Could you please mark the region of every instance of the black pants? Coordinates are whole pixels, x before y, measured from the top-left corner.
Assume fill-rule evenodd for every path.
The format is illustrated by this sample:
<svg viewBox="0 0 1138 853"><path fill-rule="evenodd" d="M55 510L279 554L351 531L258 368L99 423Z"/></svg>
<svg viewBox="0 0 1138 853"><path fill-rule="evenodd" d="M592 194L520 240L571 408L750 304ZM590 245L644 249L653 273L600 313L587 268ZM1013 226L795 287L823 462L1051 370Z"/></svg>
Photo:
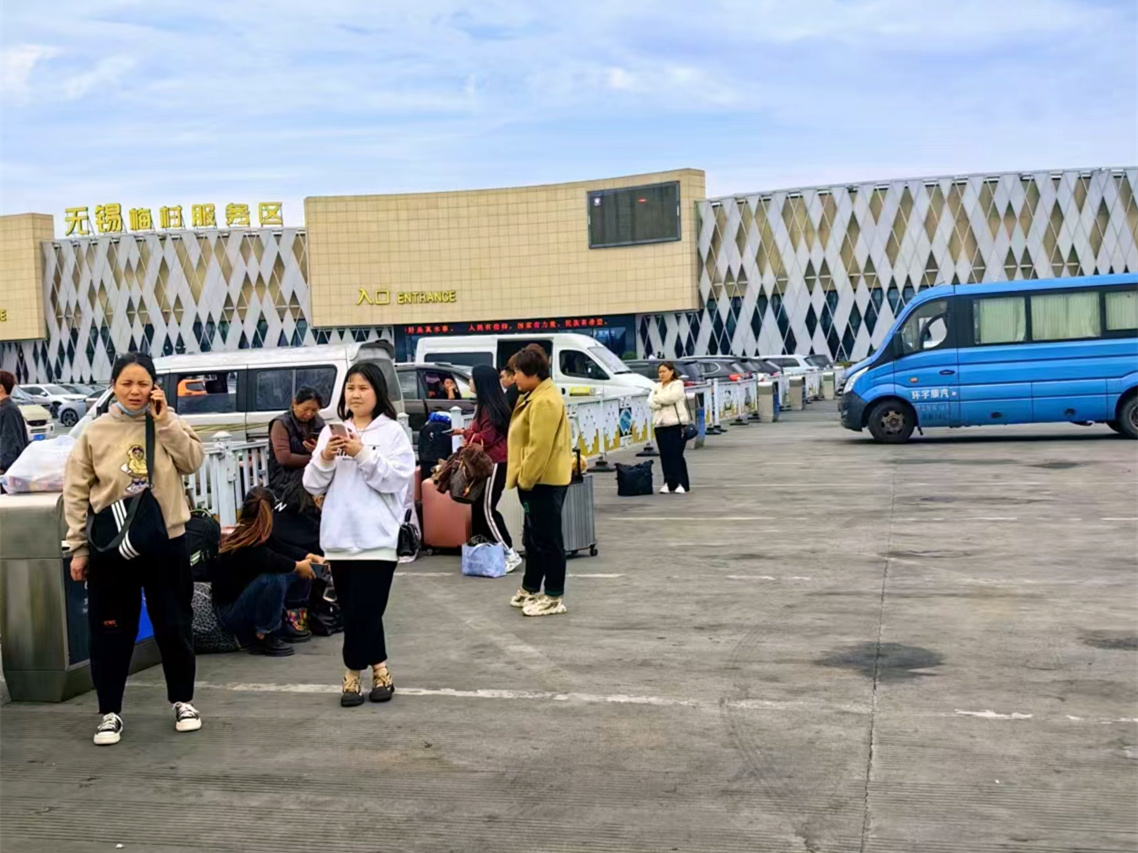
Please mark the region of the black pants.
<svg viewBox="0 0 1138 853"><path fill-rule="evenodd" d="M533 595L540 592L544 581L545 593L552 597L560 597L564 593L566 566L562 520L562 511L568 486L536 485L532 491L519 490L519 497L524 510L524 529L523 536L526 550L525 569L522 587Z"/></svg>
<svg viewBox="0 0 1138 853"><path fill-rule="evenodd" d="M685 443L683 439L683 426L661 426L655 429L655 434L660 453L661 465L665 482L668 488L673 491L681 485L686 491L690 489L687 466L684 457Z"/></svg>
<svg viewBox="0 0 1138 853"><path fill-rule="evenodd" d="M383 620L397 563L386 561L358 560L331 560L333 580L344 623L343 659L346 669L360 671L387 660Z"/></svg>
<svg viewBox="0 0 1138 853"><path fill-rule="evenodd" d="M145 592L147 609L161 657L170 702L190 702L193 696L196 667L192 635L192 605L193 583L186 542L183 536L170 540L167 552L126 561L116 552L90 555L87 582L91 677L97 692L100 714L121 713L123 695L139 627L141 604L141 592Z"/></svg>
<svg viewBox="0 0 1138 853"><path fill-rule="evenodd" d="M512 539L501 514L497 509L506 482L506 465L495 463L482 499L472 504L472 536L480 535L502 544L508 549L512 549Z"/></svg>

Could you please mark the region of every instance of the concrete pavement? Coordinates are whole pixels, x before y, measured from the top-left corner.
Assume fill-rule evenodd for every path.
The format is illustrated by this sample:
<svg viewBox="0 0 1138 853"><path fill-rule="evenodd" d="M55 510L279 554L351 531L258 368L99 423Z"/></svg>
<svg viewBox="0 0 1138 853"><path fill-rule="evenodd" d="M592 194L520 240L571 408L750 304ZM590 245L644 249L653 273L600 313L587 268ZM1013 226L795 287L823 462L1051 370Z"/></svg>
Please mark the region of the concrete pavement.
<svg viewBox="0 0 1138 853"><path fill-rule="evenodd" d="M1138 850L1138 447L1101 428L1048 427L943 433L898 448L877 446L837 427L831 405L817 404L776 424L736 428L688 455L695 490L689 495L620 500L610 474L597 483L600 556L571 560L566 616L527 620L506 605L516 580L462 579L454 556L419 560L397 577L387 621L397 697L386 706L339 709L339 639L313 641L284 661L239 654L199 658L201 733L175 736L157 668L140 674L128 686L123 743L110 749L90 745L97 719L93 694L58 706L5 705L0 713L0 845L4 851L276 851L286 850L385 851L879 851L883 853Z"/></svg>

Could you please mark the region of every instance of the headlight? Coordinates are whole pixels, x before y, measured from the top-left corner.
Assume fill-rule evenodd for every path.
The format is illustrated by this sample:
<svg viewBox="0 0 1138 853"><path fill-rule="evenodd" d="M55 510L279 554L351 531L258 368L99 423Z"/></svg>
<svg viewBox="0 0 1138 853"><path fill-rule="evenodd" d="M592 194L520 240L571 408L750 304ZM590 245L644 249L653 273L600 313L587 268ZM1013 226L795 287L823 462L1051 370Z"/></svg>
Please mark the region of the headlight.
<svg viewBox="0 0 1138 853"><path fill-rule="evenodd" d="M843 395L850 392L859 378L867 372L868 368L863 368L855 372L846 376L843 383L842 390Z"/></svg>

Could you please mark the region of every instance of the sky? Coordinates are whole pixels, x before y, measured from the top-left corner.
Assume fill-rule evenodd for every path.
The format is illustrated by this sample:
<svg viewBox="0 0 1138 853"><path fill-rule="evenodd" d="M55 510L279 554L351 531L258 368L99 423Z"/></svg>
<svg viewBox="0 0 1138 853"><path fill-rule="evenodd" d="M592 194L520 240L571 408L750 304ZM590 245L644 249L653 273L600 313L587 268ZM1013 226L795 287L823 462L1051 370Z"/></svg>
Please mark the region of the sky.
<svg viewBox="0 0 1138 853"><path fill-rule="evenodd" d="M346 0L145 0L5 0L0 6L0 213L52 213L60 230L64 208L118 203L127 208L175 205L243 203L283 202L285 225L302 225L305 196L433 191L562 182L690 167L706 170L709 197L824 184L983 172L1138 164L1138 4L1131 0L528 0L350 2Z"/></svg>

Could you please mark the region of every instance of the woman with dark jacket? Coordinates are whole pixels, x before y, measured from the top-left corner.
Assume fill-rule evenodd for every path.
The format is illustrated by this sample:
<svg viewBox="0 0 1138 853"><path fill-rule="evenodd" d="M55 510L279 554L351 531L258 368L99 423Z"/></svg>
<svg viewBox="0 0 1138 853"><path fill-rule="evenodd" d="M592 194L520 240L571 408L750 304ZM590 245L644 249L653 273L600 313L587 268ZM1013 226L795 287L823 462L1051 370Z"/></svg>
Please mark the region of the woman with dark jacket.
<svg viewBox="0 0 1138 853"><path fill-rule="evenodd" d="M325 424L319 415L323 402L319 393L311 387L301 387L296 393L289 411L277 417L270 423L270 441L272 450L268 461L269 485L275 497L293 512L308 513L315 509L312 498L305 490L302 482L304 470L310 460L318 437Z"/></svg>
<svg viewBox="0 0 1138 853"><path fill-rule="evenodd" d="M472 505L472 535L479 536L501 543L506 550L507 572L512 572L522 563L521 558L513 548L511 536L497 507L506 483L508 451L507 445L511 413L506 396L501 387L497 371L491 365L478 365L473 368L471 382L477 401L472 423L464 432L466 444L480 444L494 465L482 499Z"/></svg>

